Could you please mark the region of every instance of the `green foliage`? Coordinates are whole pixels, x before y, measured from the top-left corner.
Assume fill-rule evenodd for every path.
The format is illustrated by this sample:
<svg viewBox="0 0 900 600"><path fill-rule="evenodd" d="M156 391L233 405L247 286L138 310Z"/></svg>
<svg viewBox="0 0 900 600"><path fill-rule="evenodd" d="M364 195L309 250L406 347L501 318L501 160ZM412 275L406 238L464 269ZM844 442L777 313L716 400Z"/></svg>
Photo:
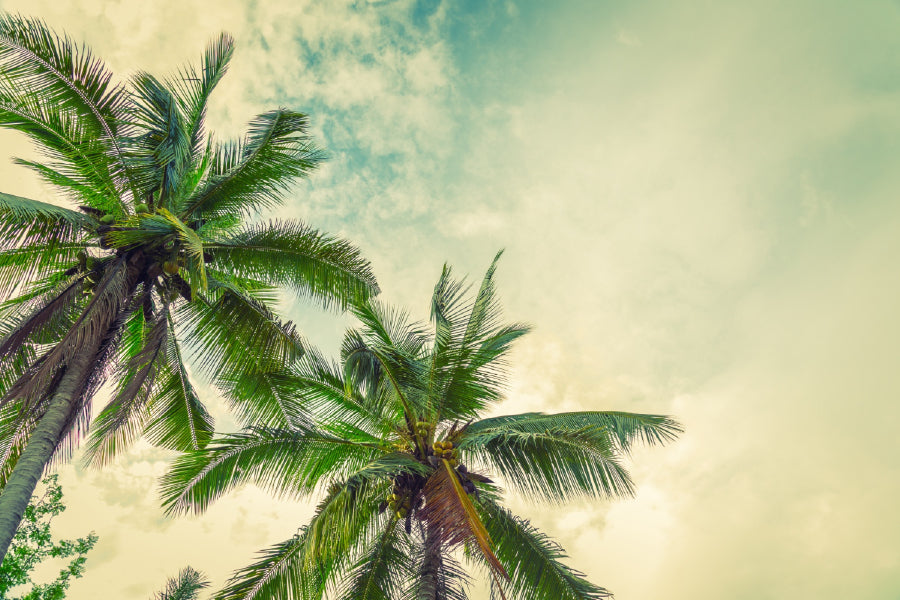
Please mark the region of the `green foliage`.
<svg viewBox="0 0 900 600"><path fill-rule="evenodd" d="M62 490L54 473L42 481L46 489L41 496L34 496L27 508L9 550L0 567L0 599L19 600L62 600L73 578L77 579L83 575L86 556L96 543L98 538L95 534L73 540L54 540L51 531L52 519L64 511ZM32 579L32 571L46 559L71 559L51 583L35 583ZM17 595L10 595L13 589L31 584L28 588Z"/></svg>
<svg viewBox="0 0 900 600"><path fill-rule="evenodd" d="M208 587L209 583L203 574L190 567L186 567L179 572L177 576L168 580L164 589L158 593L154 594L151 600L197 600L200 591Z"/></svg>
<svg viewBox="0 0 900 600"><path fill-rule="evenodd" d="M531 413L481 419L480 414L503 397L504 361L513 341L528 331L527 325L502 323L494 287L495 259L471 300L466 285L444 267L431 301L432 331L400 311L370 299L352 309L362 325L346 334L338 365L311 349L287 368L235 378L231 391L267 408L258 415L263 423L211 441L205 449L180 456L162 481L163 504L170 513L198 512L235 487L252 482L284 497L302 498L325 492L314 516L295 536L262 552L254 564L237 571L216 600L320 600L324 596L351 599L463 600L469 579L454 553L461 548L474 563L486 566L498 593L525 600L596 600L610 595L564 564L565 552L547 536L500 505L500 490L489 477L496 474L531 500L561 503L579 497L612 498L632 495L634 487L623 461L635 443L661 444L674 440L682 428L667 416L591 411L550 415Z"/></svg>
<svg viewBox="0 0 900 600"><path fill-rule="evenodd" d="M90 49L54 32L39 20L0 13L0 126L25 134L38 149L39 159L16 161L36 173L73 205L72 209L0 193L0 434L0 484L9 475L72 356L99 346L94 362L76 394L60 448L72 448L86 431L92 394L107 376L114 375L117 385L111 401L98 414L85 457L94 464L104 464L142 435L160 446L181 451L201 449L212 437L213 423L188 377L187 359L219 386L248 423L264 416L269 425L288 423L291 416L246 398L247 377L263 377L289 368L306 351L298 332L274 313L280 287L300 292L326 307L345 308L378 292L368 263L352 245L295 220L260 220L260 211L279 207L298 181L316 168L324 157L311 141L307 115L280 107L253 118L243 139L217 142L204 125L209 97L225 74L233 54L233 39L223 33L210 42L197 66L186 65L170 78L141 72L120 83Z"/></svg>

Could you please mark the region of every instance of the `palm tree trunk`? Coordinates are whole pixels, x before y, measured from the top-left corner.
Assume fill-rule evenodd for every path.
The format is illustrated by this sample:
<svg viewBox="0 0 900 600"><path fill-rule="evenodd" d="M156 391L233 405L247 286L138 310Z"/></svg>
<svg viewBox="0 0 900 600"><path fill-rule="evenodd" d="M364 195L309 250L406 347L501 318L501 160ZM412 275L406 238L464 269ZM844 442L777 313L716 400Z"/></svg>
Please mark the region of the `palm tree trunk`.
<svg viewBox="0 0 900 600"><path fill-rule="evenodd" d="M439 532L434 525L428 524L424 548L424 555L419 574L419 586L416 600L438 600L444 597L442 593L443 589L441 573L442 567L442 546Z"/></svg>
<svg viewBox="0 0 900 600"><path fill-rule="evenodd" d="M109 335L119 313L136 289L141 268L142 255L138 253L123 260L113 267L123 274L125 294L114 299L112 305L104 305L96 310L102 310L102 318L95 325L94 332L74 350L65 367L65 372L51 397L46 411L38 422L0 495L0 564L5 556L36 486L47 465L55 452L76 407L80 393L92 370L97 367L96 362L104 337Z"/></svg>
<svg viewBox="0 0 900 600"><path fill-rule="evenodd" d="M92 368L100 343L99 335L95 340L88 342L82 351L75 353L51 398L46 411L37 424L0 495L0 563L5 556L37 484L59 443L66 425L69 421L80 391Z"/></svg>

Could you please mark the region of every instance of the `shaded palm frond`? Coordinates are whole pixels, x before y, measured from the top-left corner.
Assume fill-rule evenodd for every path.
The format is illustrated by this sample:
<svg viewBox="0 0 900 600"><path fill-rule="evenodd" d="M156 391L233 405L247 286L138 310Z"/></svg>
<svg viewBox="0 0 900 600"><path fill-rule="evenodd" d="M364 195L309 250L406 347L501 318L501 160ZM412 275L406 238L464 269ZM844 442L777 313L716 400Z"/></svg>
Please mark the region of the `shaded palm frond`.
<svg viewBox="0 0 900 600"><path fill-rule="evenodd" d="M310 494L325 476L336 476L352 472L383 452L368 439L360 440L344 439L317 429L296 427L290 431L261 428L253 428L243 433L227 435L213 442L202 452L191 453L178 458L160 484L164 508L169 514L190 511L201 512L213 501L232 488L250 482L269 489L277 495L298 498Z"/></svg>
<svg viewBox="0 0 900 600"><path fill-rule="evenodd" d="M326 307L345 308L353 303L362 301L378 290L369 264L353 246L345 241L323 234L297 221L270 221L244 227L228 236L207 241L205 246L212 258L211 266L215 268L277 286L287 287L321 302Z"/></svg>
<svg viewBox="0 0 900 600"><path fill-rule="evenodd" d="M531 424L528 419L514 419L502 426L472 431L478 423L467 429L458 445L461 455L481 462L502 475L508 484L533 501L563 502L578 496L605 498L633 495L634 487L629 474L622 463L622 456L608 430L598 426L589 425L576 428L558 425Z"/></svg>
<svg viewBox="0 0 900 600"><path fill-rule="evenodd" d="M167 307L150 323L144 323L142 311L135 311L132 315L132 321L140 332L128 360L121 365L117 379L119 384L115 395L94 421L90 441L85 451L84 459L86 464L104 465L136 440L144 430L150 417L150 397L159 377L166 367L165 352L169 342L168 311Z"/></svg>
<svg viewBox="0 0 900 600"><path fill-rule="evenodd" d="M507 567L510 576L508 581L496 583L511 593L512 597L524 600L597 600L613 597L610 592L587 581L583 574L562 563L566 556L564 550L555 542L537 529L527 520L518 517L489 499L482 498L477 507L486 527L494 540L496 554Z"/></svg>
<svg viewBox="0 0 900 600"><path fill-rule="evenodd" d="M403 584L408 578L412 570L409 555L409 546L405 537L397 526L398 520L392 516L383 532L364 548L355 562L349 565L348 572L345 576L345 582L337 597L343 600L392 600L399 597L403 589Z"/></svg>
<svg viewBox="0 0 900 600"><path fill-rule="evenodd" d="M441 465L429 478L423 490L425 505L419 512L419 517L433 535L431 543L441 546L445 551L463 544L471 544L479 550L491 567L493 573L498 576L506 577L505 569L492 550L493 543L490 536L457 475L446 460L441 460Z"/></svg>

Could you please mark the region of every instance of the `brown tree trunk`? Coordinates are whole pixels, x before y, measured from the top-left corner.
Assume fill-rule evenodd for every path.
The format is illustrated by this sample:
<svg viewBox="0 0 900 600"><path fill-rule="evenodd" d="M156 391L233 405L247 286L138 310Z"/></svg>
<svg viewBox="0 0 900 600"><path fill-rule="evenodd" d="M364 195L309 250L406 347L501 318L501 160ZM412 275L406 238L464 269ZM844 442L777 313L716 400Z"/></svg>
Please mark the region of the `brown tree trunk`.
<svg viewBox="0 0 900 600"><path fill-rule="evenodd" d="M91 370L100 344L99 338L72 357L58 386L52 396L45 413L38 422L0 495L0 563L6 554L33 493L62 436L64 428L77 402L79 392Z"/></svg>
<svg viewBox="0 0 900 600"><path fill-rule="evenodd" d="M39 420L0 495L0 564L6 554L37 484L65 433L65 429L78 405L79 396L96 363L104 337L110 334L118 315L136 289L139 275L142 269L140 254L135 254L112 268L117 270L124 269L124 294L97 310L103 310L103 317L91 333L74 349L65 366L65 372L52 394L45 413Z"/></svg>

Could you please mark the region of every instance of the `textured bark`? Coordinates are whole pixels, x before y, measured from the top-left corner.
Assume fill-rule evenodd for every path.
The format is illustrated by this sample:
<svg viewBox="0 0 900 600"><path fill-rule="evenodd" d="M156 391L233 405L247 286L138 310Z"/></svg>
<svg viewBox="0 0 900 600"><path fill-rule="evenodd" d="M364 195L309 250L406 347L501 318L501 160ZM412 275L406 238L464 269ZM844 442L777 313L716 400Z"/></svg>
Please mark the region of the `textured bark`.
<svg viewBox="0 0 900 600"><path fill-rule="evenodd" d="M77 404L78 394L92 367L101 341L97 339L75 355L66 367L66 371L52 397L45 413L36 426L0 495L0 563L5 556L31 497L62 436L64 428Z"/></svg>
<svg viewBox="0 0 900 600"><path fill-rule="evenodd" d="M124 294L111 304L101 308L104 312L87 337L79 342L66 363L65 372L52 394L45 413L37 424L0 495L0 563L5 557L25 510L38 482L56 450L79 405L78 400L93 369L97 367L97 361L103 341L110 334L119 313L135 290L143 267L141 254L134 254L116 268L125 268Z"/></svg>
<svg viewBox="0 0 900 600"><path fill-rule="evenodd" d="M439 600L444 597L441 572L443 564L442 555L442 546L439 534L434 525L428 524L426 538L424 546L424 555L419 574L419 586L416 600Z"/></svg>

